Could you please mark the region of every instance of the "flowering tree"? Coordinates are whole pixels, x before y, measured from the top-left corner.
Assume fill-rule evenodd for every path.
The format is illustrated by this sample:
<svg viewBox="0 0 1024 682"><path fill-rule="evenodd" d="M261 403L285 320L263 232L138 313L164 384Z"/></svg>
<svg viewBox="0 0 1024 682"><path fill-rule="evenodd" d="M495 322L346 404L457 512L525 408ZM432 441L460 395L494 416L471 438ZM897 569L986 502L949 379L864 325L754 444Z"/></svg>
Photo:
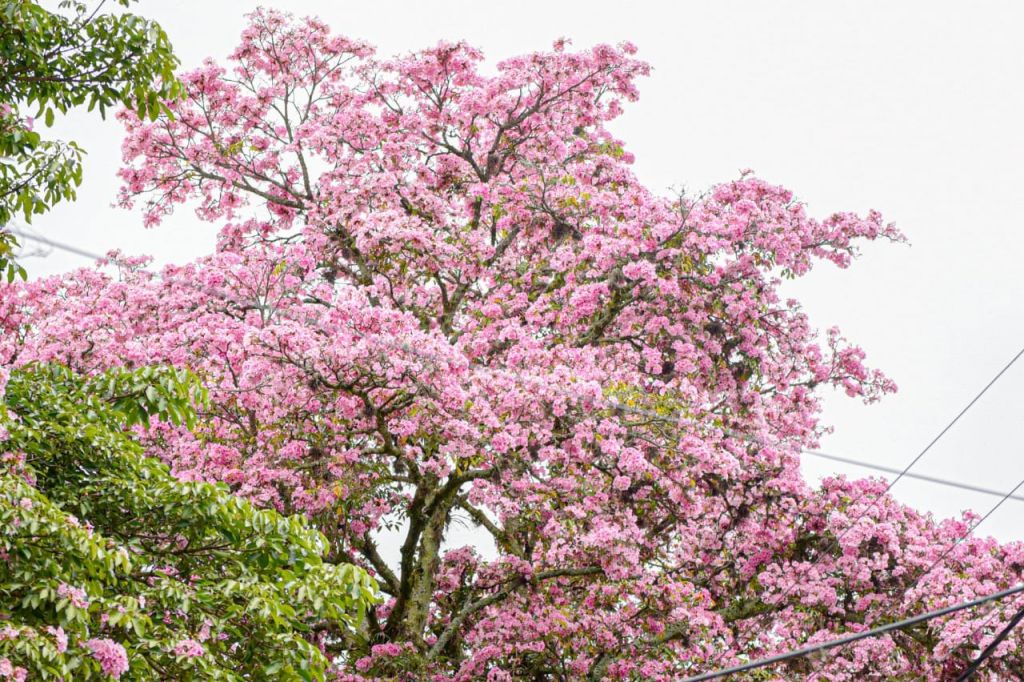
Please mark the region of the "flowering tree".
<svg viewBox="0 0 1024 682"><path fill-rule="evenodd" d="M228 68L211 63L182 77L189 98L170 104L176 116L150 123L127 111L123 204L144 201L149 225L187 203L220 228L217 253L154 276L124 258L117 279L90 270L19 287L0 312L11 361L60 360L84 372L156 362L191 368L209 387L210 403L195 432L158 420L143 437L181 478L222 482L260 504L307 515L330 540L330 559L359 562L377 577L387 600L372 610L350 656L336 660L339 679L672 680L997 590L1019 580L1024 545L963 538L972 518L939 522L894 502L880 482L831 479L813 490L800 478L798 453L820 435L818 390L831 385L870 402L895 387L834 329L820 339L795 301L779 299L780 279L802 276L820 259L846 268L859 240L902 238L875 213L811 218L788 191L746 174L699 197L653 195L630 173L631 156L606 128L648 69L629 44L524 55L482 70L480 53L465 44L445 44L394 59L377 59L366 44L334 36L320 22L254 13ZM970 611L836 651L824 659L791 661L771 673L794 679L936 679L961 668L1002 620ZM471 523L494 542L494 557L445 542L453 523ZM1011 638L988 667L996 677L1024 666L1020 638ZM403 535L397 561L388 563L378 541L386 528Z"/></svg>

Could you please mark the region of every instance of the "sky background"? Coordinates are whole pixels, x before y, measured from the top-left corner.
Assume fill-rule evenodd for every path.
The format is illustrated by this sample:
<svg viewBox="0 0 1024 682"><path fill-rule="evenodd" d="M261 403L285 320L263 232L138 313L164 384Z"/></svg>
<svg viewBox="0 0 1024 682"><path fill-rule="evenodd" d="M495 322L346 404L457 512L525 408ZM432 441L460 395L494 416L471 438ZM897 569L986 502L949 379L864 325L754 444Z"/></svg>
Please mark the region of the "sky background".
<svg viewBox="0 0 1024 682"><path fill-rule="evenodd" d="M787 288L821 329L836 325L867 351L869 363L889 373L901 391L869 407L838 394L825 396L823 419L836 430L821 441L823 451L898 468L907 465L1024 344L1020 256L1024 251L1024 56L1019 34L1024 21L1024 3L1006 2L607 2L332 1L268 0L262 4L320 16L337 32L372 42L381 55L404 53L447 39L464 39L482 49L490 60L549 47L556 38L567 37L579 48L602 42L633 41L655 71L640 83L641 96L611 128L635 155L637 175L655 190L684 186L697 192L751 167L764 179L791 188L813 215L876 208L908 234L911 245L869 245L849 271L825 265ZM156 265L187 260L212 250L216 228L182 208L157 229L143 229L138 214L110 207L116 193L122 131L116 122L80 113L56 122L54 134L80 142L89 152L79 200L35 219L32 232L100 253L113 248L154 256ZM1024 479L1021 439L1024 434L1024 360L1014 366L912 470L1006 491ZM247 13L261 3L234 0L141 0L136 11L162 22L187 70L208 56L222 60L236 44ZM904 479L892 491L901 500L944 517L969 508L985 513L999 498ZM1010 500L977 531L1004 539L1024 539L1024 503ZM81 258L56 250L25 262L34 277L89 264ZM861 477L870 471L807 457L803 465L809 481L838 472Z"/></svg>

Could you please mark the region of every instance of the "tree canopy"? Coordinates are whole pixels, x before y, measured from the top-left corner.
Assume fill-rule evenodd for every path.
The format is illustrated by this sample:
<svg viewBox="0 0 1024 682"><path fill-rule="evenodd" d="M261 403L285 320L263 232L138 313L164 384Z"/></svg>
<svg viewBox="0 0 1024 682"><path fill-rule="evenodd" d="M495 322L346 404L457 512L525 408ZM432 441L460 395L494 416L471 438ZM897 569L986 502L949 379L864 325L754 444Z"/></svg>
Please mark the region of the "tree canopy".
<svg viewBox="0 0 1024 682"><path fill-rule="evenodd" d="M376 586L364 571L352 565L325 563L326 539L303 518L255 508L222 485L177 479L162 462L149 457L127 429L143 427L153 420L187 429L196 427L196 408L207 405L206 391L191 371L166 367L117 368L81 375L60 365L26 365L12 371L6 354L0 367L0 529L0 678L32 679L318 679L359 634L366 607L375 597ZM137 115L154 119L182 92L172 72L177 62L159 25L127 13L103 14L81 2L62 2L54 13L31 1L0 2L0 271L9 283L25 270L13 259L14 236L1 229L19 212L27 222L59 200L72 199L81 180L83 150L74 143L46 140L35 130L30 108L50 126L56 115L77 106L98 107L102 116L110 106L131 106ZM10 301L14 288L0 288L0 301Z"/></svg>
<svg viewBox="0 0 1024 682"><path fill-rule="evenodd" d="M149 413L181 425L191 421L191 401L202 393L184 371L150 367L132 372L113 370L86 379L61 366L28 366L11 373L0 408L0 659L0 678L30 673L32 679L306 679L321 679L339 640L353 636L366 607L374 598L374 584L360 568L325 564L326 539L301 518L258 509L218 485L177 480L161 462L145 456L140 445L124 429L125 424L144 423Z"/></svg>
<svg viewBox="0 0 1024 682"><path fill-rule="evenodd" d="M104 2L88 3L75 0L62 0L53 12L34 0L3 0L0 4L0 274L6 273L8 281L25 272L10 255L17 240L2 228L19 215L27 222L57 202L74 199L82 178L82 158L85 150L72 141L48 140L39 130L39 120L49 127L57 115L83 105L104 115L112 107L129 106L141 116L154 117L167 110L163 100L177 98L181 85L173 75L178 63L166 34L157 23L127 12L102 13ZM127 8L133 0L116 0L117 4Z"/></svg>
<svg viewBox="0 0 1024 682"><path fill-rule="evenodd" d="M89 377L123 367L162 364L202 375L210 400L193 430L158 417L138 437L182 479L214 482L282 514L302 513L326 536L328 560L359 563L378 580L385 600L369 608L364 632L334 664L338 680L673 680L973 598L1019 581L1024 545L968 536L973 517L939 521L894 501L881 481L831 478L812 488L800 476L800 452L821 436L820 394L829 387L872 402L896 387L835 329L818 334L797 302L780 295L780 284L821 264L850 265L861 241L903 239L876 211L811 216L790 191L747 172L700 195L663 196L646 188L631 171L632 155L607 127L638 94L636 82L649 71L630 43L573 51L565 44L484 67L482 54L465 43L446 43L394 58L378 58L367 44L334 35L321 21L255 12L228 64L209 63L181 76L187 96L155 121L126 110L122 203L143 202L151 225L186 204L220 229L217 252L154 275L125 258L116 277L90 270L16 286L0 305L0 350L9 363L60 362ZM971 610L755 674L748 679L889 680L941 679L964 667L1001 621L988 610ZM990 659L986 674L997 680L1024 668L1019 632ZM454 524L472 525L493 547L453 545ZM380 547L386 532L401 537L394 562Z"/></svg>

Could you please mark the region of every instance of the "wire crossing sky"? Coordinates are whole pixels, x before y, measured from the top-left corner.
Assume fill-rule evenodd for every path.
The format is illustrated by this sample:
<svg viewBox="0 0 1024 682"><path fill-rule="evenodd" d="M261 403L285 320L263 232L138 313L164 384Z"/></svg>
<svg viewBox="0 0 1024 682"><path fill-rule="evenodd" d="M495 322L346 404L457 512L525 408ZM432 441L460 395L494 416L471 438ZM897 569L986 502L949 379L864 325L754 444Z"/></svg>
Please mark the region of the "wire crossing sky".
<svg viewBox="0 0 1024 682"><path fill-rule="evenodd" d="M1024 585L1019 585L973 600L944 608L844 637L816 644L780 654L760 659L744 664L720 670L709 672L686 678L682 682L700 682L707 680L723 678L737 673L760 668L796 658L805 657L818 652L838 647L864 639L875 637L919 623L1024 592Z"/></svg>
<svg viewBox="0 0 1024 682"><path fill-rule="evenodd" d="M1024 607L1022 607L990 643L986 648L968 668L957 678L957 682L964 682L981 669L987 659L997 650L999 645L1024 618Z"/></svg>
<svg viewBox="0 0 1024 682"><path fill-rule="evenodd" d="M1000 497L1006 493L1001 491L924 474L912 472L903 473L904 478L914 479L983 494ZM812 450L802 450L803 454L826 459L863 468L873 469L881 472L899 474L900 470L895 468L876 465L850 457L845 457ZM1024 502L1024 496L1010 495L1008 499Z"/></svg>

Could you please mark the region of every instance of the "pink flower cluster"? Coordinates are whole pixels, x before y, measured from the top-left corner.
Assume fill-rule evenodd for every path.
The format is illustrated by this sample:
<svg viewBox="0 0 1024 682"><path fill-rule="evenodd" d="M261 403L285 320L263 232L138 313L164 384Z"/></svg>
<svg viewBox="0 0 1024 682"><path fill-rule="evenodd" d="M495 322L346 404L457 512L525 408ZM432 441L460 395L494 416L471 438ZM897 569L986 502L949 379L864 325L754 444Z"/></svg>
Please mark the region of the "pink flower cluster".
<svg viewBox="0 0 1024 682"><path fill-rule="evenodd" d="M189 658L197 658L205 655L205 651L201 643L193 639L183 639L176 644L173 650L175 656Z"/></svg>
<svg viewBox="0 0 1024 682"><path fill-rule="evenodd" d="M59 598L68 600L75 608L82 609L88 608L89 603L84 589L61 583L57 589L57 594Z"/></svg>
<svg viewBox="0 0 1024 682"><path fill-rule="evenodd" d="M12 664L8 658L0 658L0 678L13 680L15 682L24 682L27 678L27 670L21 667L17 667Z"/></svg>
<svg viewBox="0 0 1024 682"><path fill-rule="evenodd" d="M122 674L128 670L129 666L126 652L122 645L109 639L101 638L95 638L86 641L85 646L91 651L92 655L99 663L103 674L118 680Z"/></svg>

